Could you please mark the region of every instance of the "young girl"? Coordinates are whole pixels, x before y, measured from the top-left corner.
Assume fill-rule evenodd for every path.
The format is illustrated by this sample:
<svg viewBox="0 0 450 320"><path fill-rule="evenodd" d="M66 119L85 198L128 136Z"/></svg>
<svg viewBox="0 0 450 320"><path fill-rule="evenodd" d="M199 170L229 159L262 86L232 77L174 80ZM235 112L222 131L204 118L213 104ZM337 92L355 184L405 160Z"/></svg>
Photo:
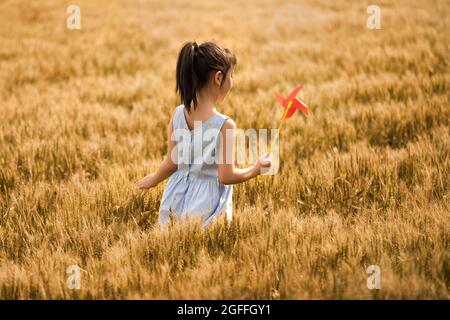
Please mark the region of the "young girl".
<svg viewBox="0 0 450 320"><path fill-rule="evenodd" d="M228 220L232 219L232 184L240 183L260 175L261 168L271 166L269 155L259 158L255 164L245 169L234 168L234 152L236 124L233 120L217 111L215 107L216 103L222 102L233 85L233 73L237 58L231 51L212 42L206 42L199 45L195 42L189 42L184 44L179 54L176 70L176 90L180 95L182 104L176 108L168 127L168 153L155 173L151 173L134 184L136 189L145 189L155 187L162 181L170 177L163 194L159 212L159 220L161 227L167 223L171 213L182 220L187 216L201 216L204 226L208 225L216 217L225 211Z"/></svg>

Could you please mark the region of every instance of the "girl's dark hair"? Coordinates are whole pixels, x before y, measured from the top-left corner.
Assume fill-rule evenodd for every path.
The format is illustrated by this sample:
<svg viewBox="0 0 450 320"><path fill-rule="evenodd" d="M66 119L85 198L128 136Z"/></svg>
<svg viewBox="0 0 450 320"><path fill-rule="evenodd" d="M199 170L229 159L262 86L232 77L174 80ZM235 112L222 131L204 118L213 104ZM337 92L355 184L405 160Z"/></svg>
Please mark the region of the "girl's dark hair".
<svg viewBox="0 0 450 320"><path fill-rule="evenodd" d="M218 71L223 72L222 85L226 78L228 72L232 66L236 65L237 61L236 57L229 49L220 47L215 42L205 42L199 45L195 41L185 43L180 51L177 63L176 72L176 92L179 92L181 101L189 113L192 101L194 108L197 106L197 100L196 93L206 85L212 73Z"/></svg>

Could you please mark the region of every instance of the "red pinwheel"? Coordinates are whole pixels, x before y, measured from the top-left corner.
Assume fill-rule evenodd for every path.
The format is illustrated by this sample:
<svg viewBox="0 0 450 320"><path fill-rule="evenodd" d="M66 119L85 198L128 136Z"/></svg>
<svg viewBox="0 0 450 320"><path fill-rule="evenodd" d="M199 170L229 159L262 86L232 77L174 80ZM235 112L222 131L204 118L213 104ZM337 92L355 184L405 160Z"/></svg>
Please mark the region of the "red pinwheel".
<svg viewBox="0 0 450 320"><path fill-rule="evenodd" d="M294 114L297 109L304 113L307 117L308 113L308 108L306 104L300 100L295 97L302 88L301 84L300 86L295 87L287 98L282 97L279 93L275 93L275 95L280 104L285 108L285 112L281 118L278 127L279 131L283 122L283 120L290 118ZM269 153L272 149L272 142L269 147ZM279 138L279 134L276 135L276 140L280 139Z"/></svg>
<svg viewBox="0 0 450 320"><path fill-rule="evenodd" d="M302 88L301 84L300 86L295 87L288 97L287 98L283 98L280 94L276 93L275 94L276 97L282 106L286 108L285 112L282 117L281 120L287 119L291 117L295 112L298 109L302 112L307 116L308 114L308 109L307 105L300 100L295 97Z"/></svg>

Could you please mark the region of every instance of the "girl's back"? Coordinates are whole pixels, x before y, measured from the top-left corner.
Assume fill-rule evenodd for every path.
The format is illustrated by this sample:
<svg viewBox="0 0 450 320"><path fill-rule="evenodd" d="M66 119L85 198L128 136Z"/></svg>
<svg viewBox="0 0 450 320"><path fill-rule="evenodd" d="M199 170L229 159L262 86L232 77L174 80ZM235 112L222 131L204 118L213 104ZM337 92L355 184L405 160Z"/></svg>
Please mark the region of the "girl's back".
<svg viewBox="0 0 450 320"><path fill-rule="evenodd" d="M228 219L232 219L232 185L223 185L218 178L218 151L220 147L220 131L225 121L228 117L216 111L212 117L196 126L191 130L186 119L184 105L180 105L175 110L172 120L173 131L172 138L176 143L174 159L178 163L177 171L171 175L162 197L160 209L160 224L166 224L172 211L176 217L184 219L186 215L202 217L205 225L209 224L214 218L225 211Z"/></svg>

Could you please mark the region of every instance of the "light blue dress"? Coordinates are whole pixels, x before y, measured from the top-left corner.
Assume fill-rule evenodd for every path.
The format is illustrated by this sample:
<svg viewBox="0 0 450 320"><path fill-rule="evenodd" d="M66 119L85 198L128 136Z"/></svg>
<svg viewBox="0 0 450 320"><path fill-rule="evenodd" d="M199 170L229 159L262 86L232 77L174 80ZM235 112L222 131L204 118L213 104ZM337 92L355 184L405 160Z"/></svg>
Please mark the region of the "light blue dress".
<svg viewBox="0 0 450 320"><path fill-rule="evenodd" d="M178 218L185 219L186 215L193 216L201 216L204 227L208 225L218 216L224 212L228 220L232 220L232 185L223 185L218 178L218 159L220 143L220 131L223 124L228 117L218 112L213 116L199 125L195 125L193 130L189 130L184 113L184 104L176 108L172 118L173 130L172 138L177 142L174 152L178 166L177 171L170 176L162 196L159 212L159 222L162 228L168 221L170 212Z"/></svg>

